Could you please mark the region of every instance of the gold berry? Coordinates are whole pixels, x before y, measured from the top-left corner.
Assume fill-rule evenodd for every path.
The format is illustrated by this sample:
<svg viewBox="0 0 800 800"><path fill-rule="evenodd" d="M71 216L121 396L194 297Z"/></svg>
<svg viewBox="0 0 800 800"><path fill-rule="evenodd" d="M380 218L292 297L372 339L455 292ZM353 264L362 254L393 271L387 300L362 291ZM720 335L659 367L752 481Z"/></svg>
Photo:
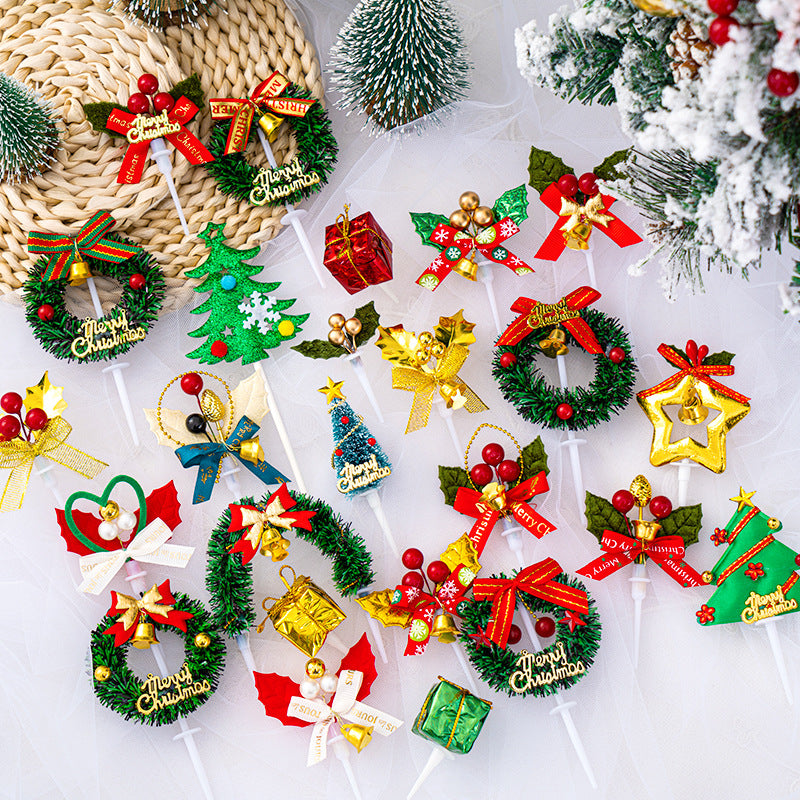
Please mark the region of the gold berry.
<svg viewBox="0 0 800 800"><path fill-rule="evenodd" d="M455 228L462 229L466 228L469 224L470 220L470 216L466 211L459 209L452 213L449 218L450 225Z"/></svg>
<svg viewBox="0 0 800 800"><path fill-rule="evenodd" d="M705 584L711 584L714 579L714 574L710 571L704 571L701 576Z"/></svg>
<svg viewBox="0 0 800 800"><path fill-rule="evenodd" d="M770 516L767 523L768 527L772 530L777 530L781 525L780 521L776 518Z"/></svg>
<svg viewBox="0 0 800 800"><path fill-rule="evenodd" d="M198 633L195 637L194 642L196 646L200 648L204 648L208 647L211 643L211 637L206 633Z"/></svg>
<svg viewBox="0 0 800 800"><path fill-rule="evenodd" d="M332 329L328 335L328 339L332 344L340 346L344 343L345 339L345 335L342 329Z"/></svg>
<svg viewBox="0 0 800 800"><path fill-rule="evenodd" d="M346 320L344 327L347 332L353 336L358 335L362 329L362 323L358 318L354 317Z"/></svg>
<svg viewBox="0 0 800 800"><path fill-rule="evenodd" d="M345 324L346 320L343 314L339 313L335 313L329 317L328 322L331 328L336 329L341 329Z"/></svg>
<svg viewBox="0 0 800 800"><path fill-rule="evenodd" d="M494 218L493 210L487 206L478 206L473 213L473 219L476 224L482 227L487 227L493 224Z"/></svg>
<svg viewBox="0 0 800 800"><path fill-rule="evenodd" d="M100 682L104 682L108 680L111 675L111 671L109 667L105 665L100 665L95 668L94 675L95 679Z"/></svg>
<svg viewBox="0 0 800 800"><path fill-rule="evenodd" d="M464 211L471 212L478 208L480 204L480 197L473 191L466 191L459 197L459 205Z"/></svg>

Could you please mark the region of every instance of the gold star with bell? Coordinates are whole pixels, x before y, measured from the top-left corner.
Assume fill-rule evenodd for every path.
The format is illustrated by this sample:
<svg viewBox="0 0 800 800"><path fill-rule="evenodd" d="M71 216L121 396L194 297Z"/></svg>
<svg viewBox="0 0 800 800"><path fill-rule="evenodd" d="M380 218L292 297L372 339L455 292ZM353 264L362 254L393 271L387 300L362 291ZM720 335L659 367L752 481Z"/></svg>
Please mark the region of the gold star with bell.
<svg viewBox="0 0 800 800"><path fill-rule="evenodd" d="M334 399L338 398L344 400L345 398L341 390L344 381L334 382L329 376L327 379L327 385L318 389L319 392L325 394L326 398L326 402L330 403Z"/></svg>
<svg viewBox="0 0 800 800"><path fill-rule="evenodd" d="M756 493L756 489L750 492L745 492L743 488L740 485L739 495L730 498L730 500L737 503L737 512L741 511L746 507L754 507L751 498Z"/></svg>

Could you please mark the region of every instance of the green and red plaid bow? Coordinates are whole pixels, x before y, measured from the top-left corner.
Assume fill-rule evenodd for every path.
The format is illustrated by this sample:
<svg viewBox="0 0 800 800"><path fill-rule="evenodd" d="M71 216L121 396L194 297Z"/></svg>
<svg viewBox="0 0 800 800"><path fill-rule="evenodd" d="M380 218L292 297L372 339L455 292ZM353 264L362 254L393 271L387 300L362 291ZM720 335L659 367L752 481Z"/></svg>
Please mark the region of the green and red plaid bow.
<svg viewBox="0 0 800 800"><path fill-rule="evenodd" d="M141 248L103 237L116 223L109 212L97 212L74 239L61 235L35 231L29 234L27 245L30 253L47 255L49 259L48 265L42 275L42 280L54 280L67 277L71 266L79 254L112 263L120 263L141 252Z"/></svg>

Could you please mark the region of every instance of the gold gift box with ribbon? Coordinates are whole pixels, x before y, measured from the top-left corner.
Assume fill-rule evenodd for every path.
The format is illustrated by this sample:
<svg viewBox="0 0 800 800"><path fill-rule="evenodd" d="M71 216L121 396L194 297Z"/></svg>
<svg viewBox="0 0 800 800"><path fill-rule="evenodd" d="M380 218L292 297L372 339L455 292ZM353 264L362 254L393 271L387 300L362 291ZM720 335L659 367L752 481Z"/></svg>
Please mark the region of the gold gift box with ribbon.
<svg viewBox="0 0 800 800"><path fill-rule="evenodd" d="M344 621L346 615L329 595L306 576L297 576L292 567L286 564L280 571L280 576L288 591L279 599L268 597L264 599L262 606L267 612L267 616L257 629L259 633L263 630L267 619L271 620L277 632L310 657L315 656L324 643L328 634ZM292 571L293 579L291 586L283 575L284 568ZM275 601L271 607L267 609L267 603L271 600Z"/></svg>

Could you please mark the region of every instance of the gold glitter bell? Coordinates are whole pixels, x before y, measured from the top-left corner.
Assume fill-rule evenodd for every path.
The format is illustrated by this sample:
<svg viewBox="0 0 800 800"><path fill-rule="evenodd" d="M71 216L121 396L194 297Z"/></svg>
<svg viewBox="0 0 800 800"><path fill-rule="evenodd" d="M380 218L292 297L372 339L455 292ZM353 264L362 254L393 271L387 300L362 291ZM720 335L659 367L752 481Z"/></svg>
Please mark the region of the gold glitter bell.
<svg viewBox="0 0 800 800"><path fill-rule="evenodd" d="M457 261L455 265L452 267L452 271L470 280L475 281L478 267L476 262L467 257L463 257Z"/></svg>
<svg viewBox="0 0 800 800"><path fill-rule="evenodd" d="M147 649L153 644L159 643L156 637L154 624L150 622L141 622L137 624L135 634L131 641L132 645L139 649Z"/></svg>
<svg viewBox="0 0 800 800"><path fill-rule="evenodd" d="M262 537L260 551L262 555L270 557L273 562L277 562L286 558L288 554L287 551L290 545L290 541L285 538L277 528L270 526Z"/></svg>
<svg viewBox="0 0 800 800"><path fill-rule="evenodd" d="M89 269L88 264L78 252L69 269L68 282L73 286L79 286L85 283L88 278L92 276Z"/></svg>
<svg viewBox="0 0 800 800"><path fill-rule="evenodd" d="M682 423L690 425L698 424L704 421L708 415L709 411L702 403L695 387L692 385L684 397L682 405L678 412L678 418Z"/></svg>
<svg viewBox="0 0 800 800"><path fill-rule="evenodd" d="M267 137L268 141L272 142L277 136L277 128L282 124L282 119L270 113L264 113L258 120L259 127L263 130Z"/></svg>
<svg viewBox="0 0 800 800"><path fill-rule="evenodd" d="M340 725L340 730L343 737L355 747L359 753L368 745L371 740L374 726L355 723L346 723Z"/></svg>
<svg viewBox="0 0 800 800"><path fill-rule="evenodd" d="M579 221L568 230L562 232L565 244L569 249L578 250L588 250L588 243L592 230L592 224L585 221Z"/></svg>
<svg viewBox="0 0 800 800"><path fill-rule="evenodd" d="M455 642L458 637L458 630L455 625L453 617L448 613L444 613L436 617L431 632L431 636L436 638L442 643L450 643Z"/></svg>
<svg viewBox="0 0 800 800"><path fill-rule="evenodd" d="M240 445L239 449L239 453L242 458L250 463L257 464L265 459L264 451L260 445L258 437L252 439L243 441Z"/></svg>
<svg viewBox="0 0 800 800"><path fill-rule="evenodd" d="M567 354L569 350L565 343L566 341L566 334L564 330L557 327L550 331L546 339L540 341L539 344L545 356L552 358L556 358L557 356Z"/></svg>

